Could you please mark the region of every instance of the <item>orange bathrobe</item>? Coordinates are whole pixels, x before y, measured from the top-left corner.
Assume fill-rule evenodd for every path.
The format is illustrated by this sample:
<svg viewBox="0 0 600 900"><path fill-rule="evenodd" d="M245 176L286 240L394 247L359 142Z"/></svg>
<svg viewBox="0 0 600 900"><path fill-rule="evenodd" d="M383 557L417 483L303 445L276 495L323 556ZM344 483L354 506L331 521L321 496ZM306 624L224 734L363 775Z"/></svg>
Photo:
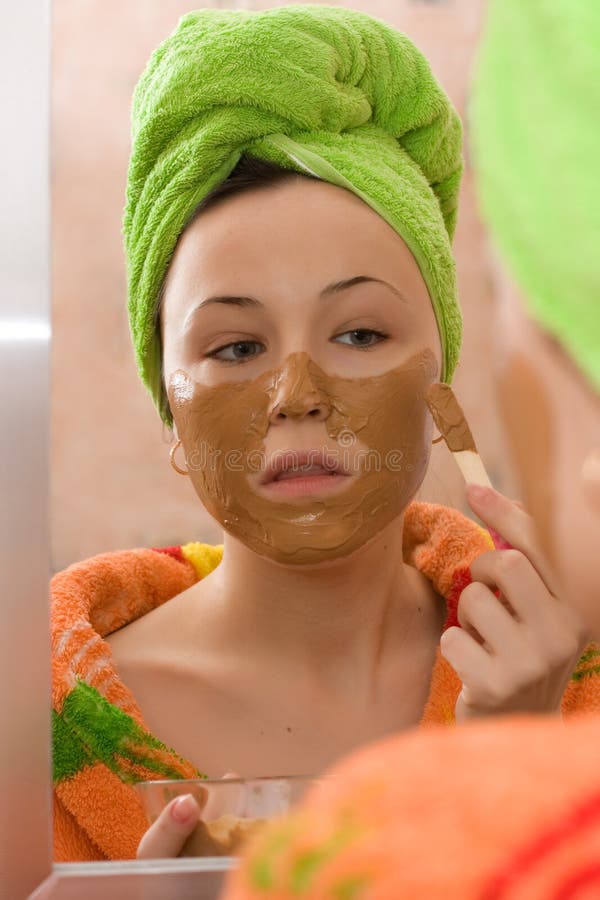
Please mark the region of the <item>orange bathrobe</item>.
<svg viewBox="0 0 600 900"><path fill-rule="evenodd" d="M118 676L109 646L103 638L187 589L220 563L223 547L194 542L181 546L108 552L72 565L52 577L51 590L53 740L55 861L81 861L135 858L137 846L148 824L133 784L139 780L200 777L202 773L149 731L132 694ZM404 557L430 580L448 607L446 627L456 623L456 611L461 591L470 582L469 567L475 557L494 547L488 533L457 511L432 504L412 503L405 513ZM422 724L451 724L454 720L454 707L462 684L438 650ZM593 666L592 649L581 660L563 698L564 714L600 708L598 678L585 677Z"/></svg>
<svg viewBox="0 0 600 900"><path fill-rule="evenodd" d="M294 814L283 822L272 822L249 844L238 868L230 874L221 900L449 900L598 900L600 896L600 716L591 714L563 722L555 717L516 716L482 720L452 728L419 729L363 747L336 765Z"/></svg>

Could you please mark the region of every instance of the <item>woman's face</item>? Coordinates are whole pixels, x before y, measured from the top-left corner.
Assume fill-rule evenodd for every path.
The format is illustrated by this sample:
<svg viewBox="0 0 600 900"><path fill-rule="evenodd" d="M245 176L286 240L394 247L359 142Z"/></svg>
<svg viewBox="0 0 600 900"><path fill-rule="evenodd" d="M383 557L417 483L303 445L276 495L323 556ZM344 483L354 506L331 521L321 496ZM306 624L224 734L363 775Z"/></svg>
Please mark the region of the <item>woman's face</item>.
<svg viewBox="0 0 600 900"><path fill-rule="evenodd" d="M199 216L181 237L169 269L161 322L164 377L177 434L182 442L192 483L205 506L226 530L256 552L284 564L318 564L348 554L367 542L402 512L419 487L427 468L432 427L424 399L428 385L439 377L441 354L438 332L427 288L405 243L387 223L353 193L324 182L302 179L232 197ZM313 467L316 473L313 479L292 477Z"/></svg>

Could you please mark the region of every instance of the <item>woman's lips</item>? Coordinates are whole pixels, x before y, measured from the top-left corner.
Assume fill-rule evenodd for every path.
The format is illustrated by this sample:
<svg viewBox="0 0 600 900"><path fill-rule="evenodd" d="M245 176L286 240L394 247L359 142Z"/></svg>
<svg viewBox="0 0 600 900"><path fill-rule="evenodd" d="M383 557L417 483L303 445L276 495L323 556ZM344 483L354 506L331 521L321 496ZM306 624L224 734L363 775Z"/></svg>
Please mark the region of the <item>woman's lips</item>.
<svg viewBox="0 0 600 900"><path fill-rule="evenodd" d="M290 497L334 493L349 483L351 476L335 472L324 472L318 473L296 474L284 477L259 485L259 489L271 495Z"/></svg>
<svg viewBox="0 0 600 900"><path fill-rule="evenodd" d="M259 489L265 489L269 495L301 496L308 494L334 492L347 483L349 474L336 457L335 452L322 448L287 448L283 450L274 451L269 460L265 470L259 478Z"/></svg>

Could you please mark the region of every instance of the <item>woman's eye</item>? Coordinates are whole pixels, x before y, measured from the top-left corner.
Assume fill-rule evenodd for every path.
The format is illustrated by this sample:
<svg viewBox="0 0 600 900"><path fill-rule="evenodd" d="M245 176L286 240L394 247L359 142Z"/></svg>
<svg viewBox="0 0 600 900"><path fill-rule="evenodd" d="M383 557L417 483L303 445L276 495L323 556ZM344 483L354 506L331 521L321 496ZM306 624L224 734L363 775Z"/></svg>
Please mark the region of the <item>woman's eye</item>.
<svg viewBox="0 0 600 900"><path fill-rule="evenodd" d="M355 329L336 336L336 340L350 336L354 340L340 342L344 343L350 343L351 346L369 348L386 339L388 335L373 329Z"/></svg>
<svg viewBox="0 0 600 900"><path fill-rule="evenodd" d="M258 353L253 352L253 348L262 347L261 343L254 341L238 341L223 346L211 352L206 356L228 362L238 362L258 355Z"/></svg>

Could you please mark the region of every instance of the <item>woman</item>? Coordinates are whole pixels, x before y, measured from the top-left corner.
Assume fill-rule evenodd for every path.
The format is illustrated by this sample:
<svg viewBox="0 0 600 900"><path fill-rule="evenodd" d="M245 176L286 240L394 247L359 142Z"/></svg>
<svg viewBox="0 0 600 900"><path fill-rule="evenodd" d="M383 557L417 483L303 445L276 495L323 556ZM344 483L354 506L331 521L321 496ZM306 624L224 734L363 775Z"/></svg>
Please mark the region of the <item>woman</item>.
<svg viewBox="0 0 600 900"><path fill-rule="evenodd" d="M561 595L584 615L596 640L600 635L598 538L600 534L600 327L597 250L600 233L600 179L596 165L600 84L595 76L600 62L600 11L585 2L492 2L476 74L471 120L477 179L486 219L508 269L499 272L497 385L512 454L552 579L562 585ZM271 829L259 839L225 893L227 900L301 896L315 900L334 896L368 900L442 897L451 900L592 900L600 895L600 706L596 687L600 674L599 643L589 648L579 678L594 714L564 724L554 718L515 717L396 737L362 750L335 766L336 777L313 794L302 813ZM483 501L492 515L502 515L503 499L491 491ZM559 171L562 189L548 193L548 186ZM552 130L540 127L552 109ZM505 514L518 520L523 511L504 509Z"/></svg>
<svg viewBox="0 0 600 900"><path fill-rule="evenodd" d="M165 423L173 424L186 456L183 471L206 507L225 529L223 548L200 544L103 554L54 576L53 593L57 859L175 855L199 814L190 797L171 805L149 832L131 782L152 777L320 772L340 754L369 740L425 722L448 722L510 710L575 711L583 702L570 677L589 637L579 614L551 601L549 587L535 569L537 550L522 528L506 525L520 568L498 583L499 554L485 531L451 509L411 503L426 471L432 432L424 396L431 382L452 378L460 332L451 249L461 163L458 119L414 46L387 25L357 11L310 5L255 13L203 10L188 14L153 55L135 91L133 144L124 225L128 264L130 321L140 372ZM481 586L501 584L509 605L536 585L535 603L550 632L559 616L563 640L552 651L532 634L540 666L525 671L514 664L521 633L504 641L495 692L485 691L484 673L472 664L475 649L508 613L496 599L481 621L476 605L460 614L468 640L439 641L461 593L471 579Z"/></svg>

